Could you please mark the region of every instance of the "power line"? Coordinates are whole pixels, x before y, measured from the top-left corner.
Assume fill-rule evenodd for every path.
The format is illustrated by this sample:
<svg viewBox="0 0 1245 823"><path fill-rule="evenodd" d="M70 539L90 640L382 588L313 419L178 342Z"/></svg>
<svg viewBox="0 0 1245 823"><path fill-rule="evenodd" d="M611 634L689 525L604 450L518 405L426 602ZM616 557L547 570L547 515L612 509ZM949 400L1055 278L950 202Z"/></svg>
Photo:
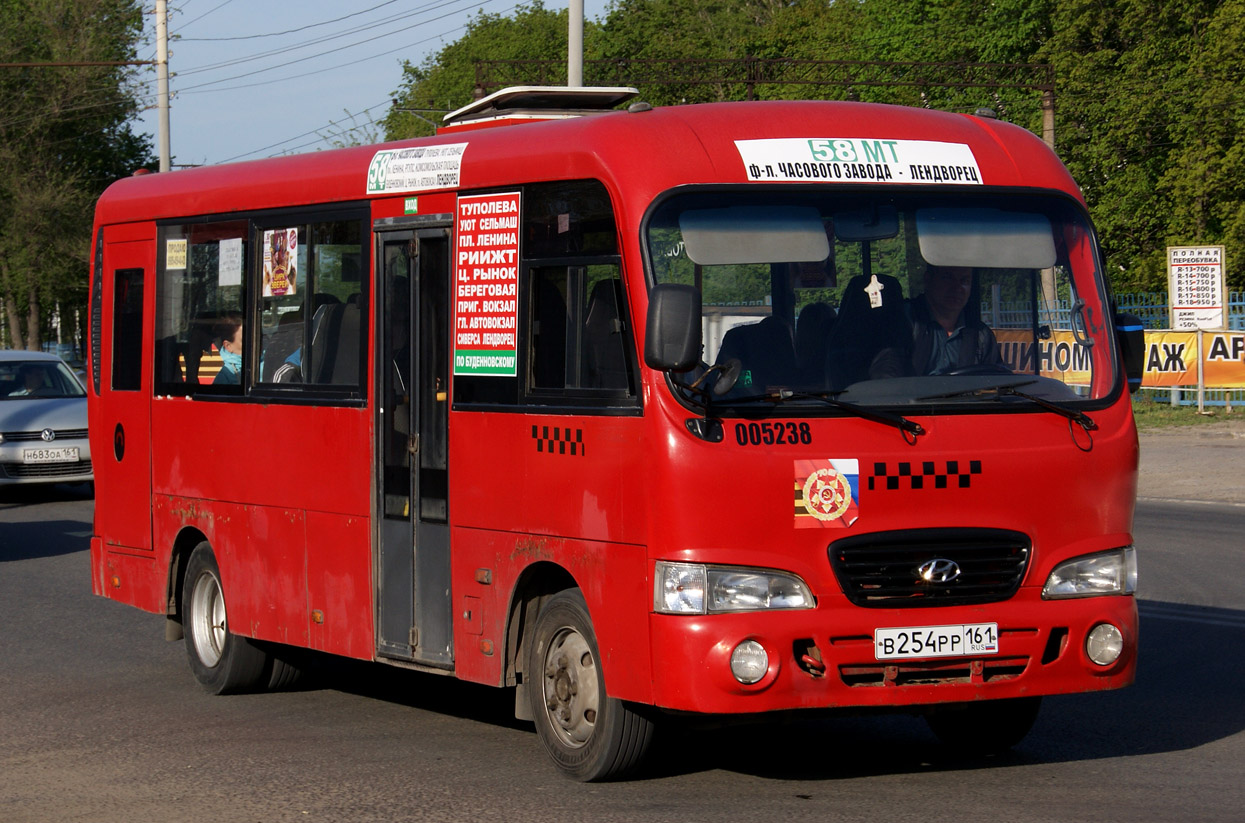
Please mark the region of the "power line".
<svg viewBox="0 0 1245 823"><path fill-rule="evenodd" d="M187 26L204 18L232 2L234 0L224 0L224 1L210 10L195 18L183 24Z"/></svg>
<svg viewBox="0 0 1245 823"><path fill-rule="evenodd" d="M340 17L318 23L309 24L301 27L284 31L262 34L228 37L186 38L179 38L180 42L218 42L237 41L275 37L298 32L342 21L352 17L368 13L384 6L392 4L398 0L387 0L378 5Z"/></svg>
<svg viewBox="0 0 1245 823"><path fill-rule="evenodd" d="M261 148L225 159L219 162L226 163L266 151L313 134L317 134L321 131L344 123L348 117L337 121L331 121L327 124L312 130ZM390 101L386 100L362 110L358 114L366 114L381 106L388 105ZM372 125L376 123L376 119L371 119L366 125ZM318 140L304 145L314 145ZM302 146L293 148L301 148Z"/></svg>
<svg viewBox="0 0 1245 823"><path fill-rule="evenodd" d="M272 50L272 49L255 54L182 70L178 72L182 77L264 59L318 45L380 27L384 25L428 13L435 10L461 2L463 0L444 0L432 6L394 15L370 23L362 24L338 33L325 35ZM483 0L457 11L464 12L486 5L496 0ZM417 23L379 36L385 37L408 29L423 23ZM365 40L350 44L351 46L364 44L370 42ZM433 19L434 21L457 12L452 12ZM285 63L269 68L280 68ZM311 56L299 60L313 59Z"/></svg>
<svg viewBox="0 0 1245 823"><path fill-rule="evenodd" d="M180 93L193 94L202 94L253 88L264 85L298 79L334 70L387 56L399 52L404 51L462 30L466 26L460 26L387 51L375 54L368 57L315 70L301 72L297 74L239 85L219 88L204 88L233 78L223 79L181 89ZM266 69L238 76L245 77L271 69ZM271 68L279 68L291 63L287 63Z"/></svg>

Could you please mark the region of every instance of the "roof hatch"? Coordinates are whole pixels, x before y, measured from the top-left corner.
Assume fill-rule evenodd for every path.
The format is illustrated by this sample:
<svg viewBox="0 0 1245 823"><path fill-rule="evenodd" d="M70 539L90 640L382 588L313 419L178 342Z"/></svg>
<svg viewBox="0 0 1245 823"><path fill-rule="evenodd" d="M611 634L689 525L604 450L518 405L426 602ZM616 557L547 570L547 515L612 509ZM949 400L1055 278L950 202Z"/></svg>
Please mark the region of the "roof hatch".
<svg viewBox="0 0 1245 823"><path fill-rule="evenodd" d="M618 105L639 95L638 89L630 87L577 87L518 86L505 88L469 104L444 116L439 132L500 125L523 121L564 119L602 113L612 110Z"/></svg>

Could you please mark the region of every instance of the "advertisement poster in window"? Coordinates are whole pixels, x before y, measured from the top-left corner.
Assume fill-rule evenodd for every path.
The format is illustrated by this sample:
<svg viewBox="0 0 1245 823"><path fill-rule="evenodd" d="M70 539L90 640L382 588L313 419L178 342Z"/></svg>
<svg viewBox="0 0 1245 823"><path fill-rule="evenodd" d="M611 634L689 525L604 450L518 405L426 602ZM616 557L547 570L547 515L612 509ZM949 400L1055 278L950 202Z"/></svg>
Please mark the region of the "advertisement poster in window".
<svg viewBox="0 0 1245 823"><path fill-rule="evenodd" d="M297 272L298 232L297 228L266 230L263 235L263 297L293 295L297 293Z"/></svg>
<svg viewBox="0 0 1245 823"><path fill-rule="evenodd" d="M517 377L517 309L519 192L459 197L457 202L454 283L455 321L454 376Z"/></svg>

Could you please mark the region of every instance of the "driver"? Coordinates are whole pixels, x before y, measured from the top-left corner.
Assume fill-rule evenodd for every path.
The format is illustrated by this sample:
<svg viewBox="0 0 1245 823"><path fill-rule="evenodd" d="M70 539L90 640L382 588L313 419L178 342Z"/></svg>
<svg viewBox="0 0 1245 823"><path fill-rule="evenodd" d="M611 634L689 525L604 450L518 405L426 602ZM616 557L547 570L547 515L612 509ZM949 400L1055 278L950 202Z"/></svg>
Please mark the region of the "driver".
<svg viewBox="0 0 1245 823"><path fill-rule="evenodd" d="M1002 362L996 339L991 329L977 318L977 312L969 310L969 301L973 291L973 270L968 267L952 267L928 265L924 277L924 292L912 301L909 308L913 334L911 365L916 375L937 375L976 365L1001 366Z"/></svg>

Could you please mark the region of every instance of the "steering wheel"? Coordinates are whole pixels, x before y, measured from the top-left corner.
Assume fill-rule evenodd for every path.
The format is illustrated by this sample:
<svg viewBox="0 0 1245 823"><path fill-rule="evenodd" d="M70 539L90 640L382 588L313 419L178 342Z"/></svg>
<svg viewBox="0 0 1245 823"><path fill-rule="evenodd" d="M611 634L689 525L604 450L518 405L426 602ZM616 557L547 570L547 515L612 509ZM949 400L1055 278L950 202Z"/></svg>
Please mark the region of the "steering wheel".
<svg viewBox="0 0 1245 823"><path fill-rule="evenodd" d="M979 363L958 367L942 373L945 376L984 375L1013 375L1013 371L1000 364Z"/></svg>

